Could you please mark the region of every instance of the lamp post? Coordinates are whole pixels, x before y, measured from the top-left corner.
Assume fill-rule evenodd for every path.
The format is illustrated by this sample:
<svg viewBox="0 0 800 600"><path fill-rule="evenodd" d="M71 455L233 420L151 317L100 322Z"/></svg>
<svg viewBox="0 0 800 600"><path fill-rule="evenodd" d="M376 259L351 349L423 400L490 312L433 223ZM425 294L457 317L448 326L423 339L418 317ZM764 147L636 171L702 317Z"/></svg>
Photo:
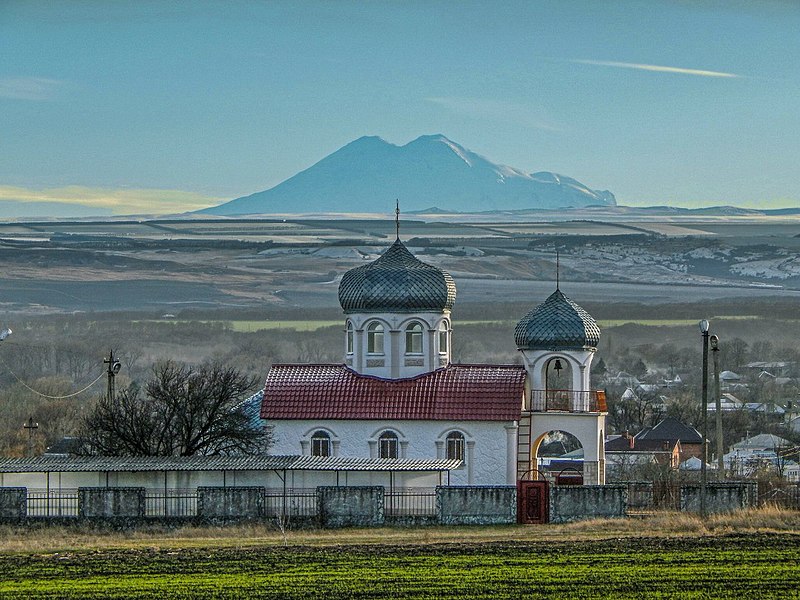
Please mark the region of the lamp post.
<svg viewBox="0 0 800 600"><path fill-rule="evenodd" d="M715 405L716 433L716 438L715 442L717 459L717 480L721 482L724 478L724 462L723 457L724 451L723 440L722 417L720 390L719 351L719 337L716 335L711 335L709 339L713 358L714 383Z"/></svg>
<svg viewBox="0 0 800 600"><path fill-rule="evenodd" d="M705 517L706 513L706 495L707 473L706 465L707 455L707 432L708 420L707 416L708 402L708 362L709 340L709 321L704 319L699 322L700 329L702 336L702 419L703 422L701 460L700 510L701 517Z"/></svg>

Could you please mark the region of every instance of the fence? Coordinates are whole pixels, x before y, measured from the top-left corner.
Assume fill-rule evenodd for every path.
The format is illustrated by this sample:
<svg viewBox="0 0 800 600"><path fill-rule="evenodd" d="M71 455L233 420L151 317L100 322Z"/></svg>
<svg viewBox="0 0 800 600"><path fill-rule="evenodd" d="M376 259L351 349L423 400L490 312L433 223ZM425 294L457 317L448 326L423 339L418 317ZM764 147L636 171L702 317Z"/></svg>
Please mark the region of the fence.
<svg viewBox="0 0 800 600"><path fill-rule="evenodd" d="M436 507L436 492L435 488L395 488L385 492L384 501L384 509L386 517L434 516L437 514Z"/></svg>
<svg viewBox="0 0 800 600"><path fill-rule="evenodd" d="M285 491L281 489L267 488L264 495L264 509L266 518L276 518L282 516L290 518L311 518L317 516L317 495L316 488L289 488ZM145 517L171 517L188 518L197 516L197 494L195 489L176 488L164 490L148 490L145 500ZM78 517L78 489L62 489L57 491L36 489L29 489L27 499L27 516L33 518L62 517ZM387 516L436 516L436 496L434 488L395 488L385 492L385 510Z"/></svg>
<svg viewBox="0 0 800 600"><path fill-rule="evenodd" d="M605 393L601 391L548 390L531 390L529 405L524 409L536 412L556 411L579 412L603 412L607 411Z"/></svg>

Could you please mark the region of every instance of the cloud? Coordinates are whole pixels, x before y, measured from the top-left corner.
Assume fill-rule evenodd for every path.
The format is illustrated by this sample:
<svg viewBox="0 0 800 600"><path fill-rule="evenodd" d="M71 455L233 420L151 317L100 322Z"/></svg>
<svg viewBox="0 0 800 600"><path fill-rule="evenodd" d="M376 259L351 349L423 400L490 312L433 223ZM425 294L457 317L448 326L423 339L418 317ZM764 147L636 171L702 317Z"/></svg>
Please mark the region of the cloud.
<svg viewBox="0 0 800 600"><path fill-rule="evenodd" d="M24 100L42 101L52 99L65 82L55 79L32 77L13 77L9 78L0 78L0 98L4 98Z"/></svg>
<svg viewBox="0 0 800 600"><path fill-rule="evenodd" d="M732 73L704 70L665 66L647 64L607 61L574 59L569 61L571 63L609 67L630 69L657 72L717 78L741 78L742 76Z"/></svg>
<svg viewBox="0 0 800 600"><path fill-rule="evenodd" d="M441 106L448 110L459 114L482 119L487 118L509 122L530 128L556 132L562 130L556 124L541 116L541 109L534 106L502 100L462 97L427 97L425 101Z"/></svg>
<svg viewBox="0 0 800 600"><path fill-rule="evenodd" d="M0 186L0 200L23 202L54 202L108 209L115 214L164 214L179 213L196 210L219 204L224 199L206 196L193 192L179 190L94 188L79 186L70 186L58 188L38 189L8 186Z"/></svg>

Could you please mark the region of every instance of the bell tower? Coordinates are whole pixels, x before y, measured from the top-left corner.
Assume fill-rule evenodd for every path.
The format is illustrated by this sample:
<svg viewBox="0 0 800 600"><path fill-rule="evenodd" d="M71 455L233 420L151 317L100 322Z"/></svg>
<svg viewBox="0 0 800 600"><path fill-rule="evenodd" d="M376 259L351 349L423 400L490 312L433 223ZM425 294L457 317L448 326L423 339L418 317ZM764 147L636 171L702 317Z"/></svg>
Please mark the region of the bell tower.
<svg viewBox="0 0 800 600"><path fill-rule="evenodd" d="M567 297L557 288L549 297L520 320L515 329L515 341L522 354L530 384L520 424L518 462L520 474L535 468L538 446L549 431L564 431L577 437L584 449L583 471L584 483L605 483L604 423L607 412L604 392L590 390L591 365L601 333L596 321L581 307Z"/></svg>

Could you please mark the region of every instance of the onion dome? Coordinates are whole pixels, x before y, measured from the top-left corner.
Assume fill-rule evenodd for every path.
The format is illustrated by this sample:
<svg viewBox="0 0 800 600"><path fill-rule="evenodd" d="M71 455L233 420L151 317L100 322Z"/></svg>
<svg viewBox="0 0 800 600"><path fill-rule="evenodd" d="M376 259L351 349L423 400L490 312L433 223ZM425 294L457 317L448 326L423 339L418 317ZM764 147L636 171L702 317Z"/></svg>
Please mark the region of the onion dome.
<svg viewBox="0 0 800 600"><path fill-rule="evenodd" d="M600 331L596 321L582 308L557 289L541 304L528 313L515 327L515 340L519 349L536 350L551 350L596 348L599 341Z"/></svg>
<svg viewBox="0 0 800 600"><path fill-rule="evenodd" d="M453 279L447 272L418 260L398 238L386 252L373 262L347 271L342 278L338 291L340 304L345 312L397 312L430 311L439 312L452 309L456 295L456 288Z"/></svg>

